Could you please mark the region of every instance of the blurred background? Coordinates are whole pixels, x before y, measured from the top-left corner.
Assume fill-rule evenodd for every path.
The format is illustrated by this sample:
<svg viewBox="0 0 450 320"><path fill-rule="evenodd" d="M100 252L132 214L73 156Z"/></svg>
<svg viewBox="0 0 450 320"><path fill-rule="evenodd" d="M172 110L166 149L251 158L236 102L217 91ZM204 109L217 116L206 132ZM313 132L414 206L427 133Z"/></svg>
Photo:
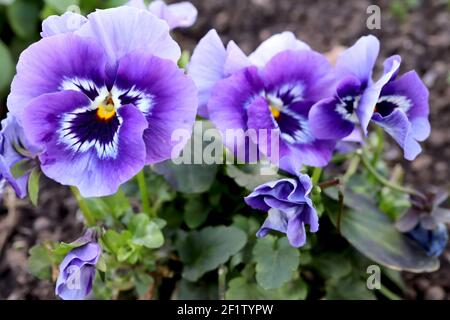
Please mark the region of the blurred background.
<svg viewBox="0 0 450 320"><path fill-rule="evenodd" d="M412 163L405 161L397 146L388 145L385 155L393 165L399 164L406 170L405 180L419 188L425 189L434 185L450 191L449 167L450 159L450 0L393 0L389 1L341 0L191 0L199 12L197 22L192 28L176 30L174 36L183 49L192 51L199 39L211 28L215 28L225 42L233 39L247 53L253 51L259 43L273 34L286 30L291 31L317 51L336 53L339 48L352 45L359 37L370 33L376 35L381 40L381 54L379 62L390 55L397 54L402 56L401 72L415 69L429 88L432 132L430 138L423 144L424 152ZM26 258L29 247L36 243L47 240L56 241L73 241L83 227L76 215L77 206L68 189L62 188L49 181L43 181L39 208L34 208L26 201L15 202L13 210L4 204L0 205L0 299L47 299L54 298L52 283L37 280L27 272ZM119 0L0 0L0 117L4 119L6 112L6 99L19 55L26 47L40 38L41 21L50 15L64 13L70 5L76 5L84 15L98 8L114 7L127 1ZM441 269L435 273L421 275L403 274L407 284L406 297L412 299L450 299L450 247L441 257ZM365 24L369 16L366 11L370 5L378 5L381 9L381 29L369 30Z"/></svg>

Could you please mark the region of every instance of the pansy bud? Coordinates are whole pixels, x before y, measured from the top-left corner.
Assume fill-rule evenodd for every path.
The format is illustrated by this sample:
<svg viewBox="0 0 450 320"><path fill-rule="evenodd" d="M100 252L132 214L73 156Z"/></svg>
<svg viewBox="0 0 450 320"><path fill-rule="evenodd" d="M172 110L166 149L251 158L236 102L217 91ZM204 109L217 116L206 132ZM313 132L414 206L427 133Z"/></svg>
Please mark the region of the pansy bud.
<svg viewBox="0 0 450 320"><path fill-rule="evenodd" d="M66 256L60 265L59 270L59 274L56 285L55 292L59 297L65 300L81 300L85 298L91 293L96 271L96 265L99 259L101 252L101 246L97 243L95 233L90 228L85 235L74 242L81 245L71 250Z"/></svg>
<svg viewBox="0 0 450 320"><path fill-rule="evenodd" d="M2 128L0 132L0 185L3 187L6 181L12 186L18 197L23 198L27 196L27 189L28 179L32 168L38 164L34 159L40 149L31 144L26 138L22 127L13 115L9 113L6 118L1 122ZM20 166L20 173L14 171L14 166Z"/></svg>

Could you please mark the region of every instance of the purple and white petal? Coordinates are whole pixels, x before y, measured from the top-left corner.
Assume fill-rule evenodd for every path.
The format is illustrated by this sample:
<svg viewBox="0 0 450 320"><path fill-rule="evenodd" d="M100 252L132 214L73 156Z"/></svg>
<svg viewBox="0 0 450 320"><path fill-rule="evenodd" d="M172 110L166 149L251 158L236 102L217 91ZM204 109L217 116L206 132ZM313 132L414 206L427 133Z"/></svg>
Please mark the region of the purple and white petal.
<svg viewBox="0 0 450 320"><path fill-rule="evenodd" d="M226 52L227 50L227 57L224 66L224 75L227 76L239 71L244 68L251 66L252 62L250 60L246 55L238 46L234 41L230 41L227 45Z"/></svg>
<svg viewBox="0 0 450 320"><path fill-rule="evenodd" d="M380 97L381 92L383 88L395 75L397 73L400 66L401 58L398 56L392 56L385 61L384 64L385 67L383 76L376 82L368 86L362 95L357 107L356 112L362 129L365 135L367 133L367 129L371 118L374 113L377 104Z"/></svg>
<svg viewBox="0 0 450 320"><path fill-rule="evenodd" d="M395 141L401 146L404 151L404 155L407 160L414 160L421 151L422 150L418 142L414 138L411 125L405 113L399 109L395 109L392 113L385 117L381 116L379 113L375 113L372 118L375 123L383 128L388 134L392 136Z"/></svg>
<svg viewBox="0 0 450 320"><path fill-rule="evenodd" d="M24 131L34 144L45 146L45 150L39 157L43 173L59 183L78 187L83 197L92 197L110 195L116 192L121 184L135 176L144 166L146 157L145 146L142 136L148 124L141 111L131 105L121 106L114 117L107 121L98 118L97 109L92 109L90 100L85 94L75 91L66 91L42 95L31 102L24 117Z"/></svg>
<svg viewBox="0 0 450 320"><path fill-rule="evenodd" d="M65 276L72 282L71 284L65 283L61 281L57 282L55 292L61 299L66 300L82 300L86 298L92 290L92 285L95 275L95 266L89 265L84 265L80 267L74 265L70 270L74 270L70 274Z"/></svg>
<svg viewBox="0 0 450 320"><path fill-rule="evenodd" d="M85 39L72 34L63 34L45 38L32 45L21 54L17 67L17 73L13 80L11 87L11 92L8 98L8 109L17 119L21 123L23 115L26 111L27 107L31 100L43 94L67 90L77 90L83 92L92 98L96 96L98 90L104 83L105 56L101 47L92 39Z"/></svg>
<svg viewBox="0 0 450 320"><path fill-rule="evenodd" d="M339 140L346 137L352 133L355 127L354 114L349 112L354 100L352 101L346 101L340 100L336 97L322 100L312 107L309 113L309 123L313 134L317 139L332 140Z"/></svg>
<svg viewBox="0 0 450 320"><path fill-rule="evenodd" d="M370 35L368 36L363 36L351 47L342 52L337 61L335 69L340 76L353 75L358 78L363 86L368 86L371 82L372 71L379 53L380 46L379 41L375 36Z"/></svg>
<svg viewBox="0 0 450 320"><path fill-rule="evenodd" d="M298 214L291 217L288 222L287 232L286 232L289 242L293 247L298 248L302 246L306 243L306 233L304 221L302 219L301 213L298 213Z"/></svg>
<svg viewBox="0 0 450 320"><path fill-rule="evenodd" d="M253 143L258 144L258 151L265 155L270 162L279 167L280 151L280 130L278 125L272 115L267 100L263 97L258 97L247 107L247 125L248 129L254 130L256 134L251 136Z"/></svg>
<svg viewBox="0 0 450 320"><path fill-rule="evenodd" d="M297 39L293 33L285 31L285 32L273 35L262 43L260 45L249 57L251 63L259 67L265 66L274 56L283 51L290 50L309 50L310 48L307 44Z"/></svg>
<svg viewBox="0 0 450 320"><path fill-rule="evenodd" d="M264 237L272 230L278 231L286 234L288 226L288 221L285 214L277 209L273 208L268 211L268 216L261 227L258 231L256 235L258 236L256 237Z"/></svg>
<svg viewBox="0 0 450 320"><path fill-rule="evenodd" d="M82 25L88 21L86 17L85 17L80 14L72 12L66 12L60 16L54 15L50 16L43 21L42 26L42 31L40 34L42 38L47 37L59 34L70 33L75 31L79 29Z"/></svg>
<svg viewBox="0 0 450 320"><path fill-rule="evenodd" d="M208 104L208 110L210 119L220 131L225 145L239 155L245 155L246 160L251 161L255 159L254 155L249 150L251 142L245 134L247 129L247 116L246 111L252 102L263 94L264 90L263 82L259 75L256 67L249 67L227 78L220 81L215 85Z"/></svg>
<svg viewBox="0 0 450 320"><path fill-rule="evenodd" d="M429 114L429 101L428 103L429 94L428 90L415 71L411 71L406 73L397 79L386 84L381 91L381 96L376 109L383 115L393 111L393 109L398 108L405 112L411 124L413 137L419 141L423 141L427 139L430 133Z"/></svg>
<svg viewBox="0 0 450 320"><path fill-rule="evenodd" d="M187 75L172 62L146 53L136 52L127 55L120 60L114 87L119 93L122 104L133 104L142 112L148 123L148 127L144 133L144 137L147 152L146 163L151 164L165 160L170 159L173 147L179 143L173 139L174 131L183 130L187 136L191 134L197 111L197 91L194 83Z"/></svg>
<svg viewBox="0 0 450 320"><path fill-rule="evenodd" d="M197 86L199 103L198 114L203 117L208 118L207 104L214 86L218 81L224 78L224 67L227 57L227 52L216 30L212 29L200 40L192 55L190 62L187 69L189 74L192 78Z"/></svg>
<svg viewBox="0 0 450 320"><path fill-rule="evenodd" d="M103 10L98 10L88 15L88 22L75 32L77 35L94 39L104 50L107 56L108 68L108 74L111 76L116 70L118 61L127 54L137 50L141 50L164 59L168 59L176 63L180 57L181 53L179 46L170 36L167 23L158 18L149 12L132 7L126 6Z"/></svg>
<svg viewBox="0 0 450 320"><path fill-rule="evenodd" d="M150 3L149 7L149 11L155 15L159 18L165 20L168 24L170 29L181 28L186 28L192 26L195 22L198 14L197 10L193 4L187 1L167 5L163 1L159 0L155 0Z"/></svg>
<svg viewBox="0 0 450 320"><path fill-rule="evenodd" d="M322 55L311 50L304 50L298 51L288 50L277 54L266 64L262 72L266 90L268 94L275 94L282 99L285 104L289 104L301 101L317 101L330 96L334 93L335 81L331 66L326 58Z"/></svg>

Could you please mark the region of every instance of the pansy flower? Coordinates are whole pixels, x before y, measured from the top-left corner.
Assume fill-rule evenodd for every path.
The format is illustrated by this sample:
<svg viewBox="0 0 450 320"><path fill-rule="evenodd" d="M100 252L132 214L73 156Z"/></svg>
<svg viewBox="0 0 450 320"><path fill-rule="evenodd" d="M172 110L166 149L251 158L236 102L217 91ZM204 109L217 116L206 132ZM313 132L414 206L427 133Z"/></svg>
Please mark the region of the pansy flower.
<svg viewBox="0 0 450 320"><path fill-rule="evenodd" d="M342 53L336 64L335 71L340 80L337 86L334 96L324 99L313 106L309 115L310 124L313 134L319 139L342 139L350 135L355 129L367 134L367 128L371 121L380 126L397 141L404 151L406 159L412 160L420 153L421 149L417 141L422 141L428 137L430 129L428 119L429 108L428 103L428 91L422 82L414 71L409 72L396 80L401 60L399 56L393 56L385 60L383 74L377 82L372 82L372 73L379 51L379 40L373 36L366 36L359 39L353 46Z"/></svg>
<svg viewBox="0 0 450 320"><path fill-rule="evenodd" d="M0 134L0 181L4 182L5 181L11 185L19 198L23 198L27 196L27 189L28 181L31 169L38 164L35 159L40 150L40 149L29 142L24 133L23 129L18 123L13 115L8 114L6 119L1 122L2 128ZM19 166L18 172L14 172L14 167Z"/></svg>
<svg viewBox="0 0 450 320"><path fill-rule="evenodd" d="M64 300L81 300L85 298L91 293L96 271L96 265L100 257L102 250L97 241L97 236L96 232L89 228L84 235L72 243L75 247L75 248L68 252L59 267L59 273L56 284L55 293Z"/></svg>
<svg viewBox="0 0 450 320"><path fill-rule="evenodd" d="M279 165L282 169L296 173L303 164L314 166L324 166L330 160L335 143L329 140L318 140L312 135L308 121L308 113L314 103L330 94L334 83L331 66L324 56L309 49L307 45L296 39L294 35L288 32L276 35L267 40L253 53L248 57L231 41L225 49L214 29L204 37L194 51L188 70L199 88L199 106L200 114L208 117L220 131L223 137L227 136L227 130L241 130L245 132L252 128L256 132L266 132L264 139L268 144L259 150L270 159L271 135L279 138ZM252 135L250 143L244 137L240 141L224 139L225 146L235 150L252 143L258 144L262 137L258 135L255 139ZM204 113L206 105L208 112Z"/></svg>
<svg viewBox="0 0 450 320"><path fill-rule="evenodd" d="M154 0L147 6L143 0L131 0L125 5L137 7L141 9L148 10L153 14L159 18L165 20L168 24L170 29L181 28L187 28L192 26L195 22L198 14L197 10L193 4L187 1L184 1L167 5L164 1L158 0Z"/></svg>
<svg viewBox="0 0 450 320"><path fill-rule="evenodd" d="M77 186L84 197L103 196L115 193L120 185L138 173L144 166L171 158L172 147L179 142L172 140L172 132L177 129L183 129L190 132L195 118L197 102L195 84L176 65L180 55L180 49L170 36L168 24L146 11L131 7L120 7L115 9L99 10L89 15L86 22L73 32L65 32L45 37L25 50L20 57L8 102L9 110L23 126L26 136L31 142L43 148L43 152L39 155L42 171L49 177L65 185Z"/></svg>
<svg viewBox="0 0 450 320"><path fill-rule="evenodd" d="M257 233L257 237L263 237L272 230L286 233L290 244L295 247L300 247L304 245L306 241L306 232L305 225L308 224L310 232L317 232L319 226L317 213L310 198L312 187L311 179L306 174L301 174L296 177L283 179L266 183L257 187L250 195L245 198L245 202L253 208L268 212L268 217L263 224Z"/></svg>
<svg viewBox="0 0 450 320"><path fill-rule="evenodd" d="M382 88L374 109L374 113L371 119L375 124L383 128L400 146L403 150L405 159L409 160L413 160L419 155L422 150L419 142L427 139L430 134L428 90L415 71L410 71L398 77L396 73L392 74L388 81ZM385 70L390 68L389 65L397 63L390 58L385 63Z"/></svg>

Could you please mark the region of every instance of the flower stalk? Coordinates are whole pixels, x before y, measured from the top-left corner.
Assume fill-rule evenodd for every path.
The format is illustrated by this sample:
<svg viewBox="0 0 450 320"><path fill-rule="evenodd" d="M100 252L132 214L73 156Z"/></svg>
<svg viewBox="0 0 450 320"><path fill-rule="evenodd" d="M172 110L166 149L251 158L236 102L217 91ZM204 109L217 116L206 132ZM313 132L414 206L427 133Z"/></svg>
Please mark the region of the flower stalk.
<svg viewBox="0 0 450 320"><path fill-rule="evenodd" d="M71 186L71 190L76 199L80 209L86 221L87 226L91 227L96 225L96 220L93 215L86 201L81 195L77 187Z"/></svg>
<svg viewBox="0 0 450 320"><path fill-rule="evenodd" d="M155 215L154 211L152 210L150 206L148 189L145 180L144 170L141 170L137 175L136 177L140 193L142 205L142 211L152 217Z"/></svg>
<svg viewBox="0 0 450 320"><path fill-rule="evenodd" d="M362 162L366 168L376 180L385 186L393 190L412 195L415 195L421 198L425 198L423 194L413 189L406 187L400 186L390 181L381 175L373 166L365 153L363 152L360 156Z"/></svg>

